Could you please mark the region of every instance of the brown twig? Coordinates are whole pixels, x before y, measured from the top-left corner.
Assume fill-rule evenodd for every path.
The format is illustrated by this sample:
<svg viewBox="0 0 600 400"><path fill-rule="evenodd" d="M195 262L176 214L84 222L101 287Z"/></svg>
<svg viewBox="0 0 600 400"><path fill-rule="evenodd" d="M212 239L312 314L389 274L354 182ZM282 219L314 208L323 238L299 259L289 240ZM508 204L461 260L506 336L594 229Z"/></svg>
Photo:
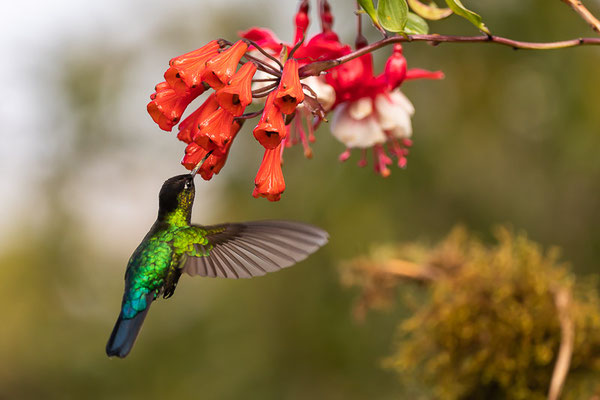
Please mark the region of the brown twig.
<svg viewBox="0 0 600 400"><path fill-rule="evenodd" d="M252 83L259 82L270 82L277 81L280 79L276 78L262 78L258 79L252 79Z"/></svg>
<svg viewBox="0 0 600 400"><path fill-rule="evenodd" d="M277 77L281 77L281 72L277 70L273 67L267 64L261 60L247 53L245 53L243 57L249 60L250 61L254 62L258 69L275 76Z"/></svg>
<svg viewBox="0 0 600 400"><path fill-rule="evenodd" d="M568 373L573 351L574 341L574 325L569 312L570 309L571 297L569 290L563 287L554 291L554 300L561 329L561 340L558 355L554 368L548 395L548 400L558 400L560 395Z"/></svg>
<svg viewBox="0 0 600 400"><path fill-rule="evenodd" d="M264 108L260 110L255 112L242 114L241 116L235 117L235 120L238 121L242 121L248 119L254 118L262 114L264 110Z"/></svg>
<svg viewBox="0 0 600 400"><path fill-rule="evenodd" d="M399 259L390 259L380 265L380 270L399 278L408 279L424 282L429 282L434 281L439 278L439 273L426 265L420 264Z"/></svg>
<svg viewBox="0 0 600 400"><path fill-rule="evenodd" d="M303 35L301 40L298 41L291 50L287 57L288 58L293 58L293 56L298 49L304 44L305 38L307 36Z"/></svg>
<svg viewBox="0 0 600 400"><path fill-rule="evenodd" d="M591 26L593 30L600 34L600 21L584 6L580 0L561 0L566 4L570 6L579 16Z"/></svg>
<svg viewBox="0 0 600 400"><path fill-rule="evenodd" d="M274 89L279 85L279 81L274 83L266 86L252 91L252 96L255 97L259 97L264 94L268 95L269 92Z"/></svg>
<svg viewBox="0 0 600 400"><path fill-rule="evenodd" d="M568 40L553 42L525 42L492 35L474 36L465 36L443 35L432 34L430 35L420 35L396 36L383 39L336 59L330 60L313 62L302 67L299 71L301 78L305 77L318 75L322 72L383 47L391 44L415 41L422 41L436 44L443 43L491 43L511 47L514 49L543 50L559 49L587 45L600 45L600 38L577 38Z"/></svg>

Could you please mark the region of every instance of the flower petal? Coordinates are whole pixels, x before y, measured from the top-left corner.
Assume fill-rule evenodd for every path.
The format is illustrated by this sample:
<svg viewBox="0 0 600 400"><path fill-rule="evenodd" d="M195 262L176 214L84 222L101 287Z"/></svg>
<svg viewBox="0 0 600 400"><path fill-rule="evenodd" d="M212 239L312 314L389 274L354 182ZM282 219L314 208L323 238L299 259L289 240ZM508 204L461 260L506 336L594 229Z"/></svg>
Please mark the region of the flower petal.
<svg viewBox="0 0 600 400"><path fill-rule="evenodd" d="M373 63L372 54L369 53L348 62L332 69L325 76L326 82L335 88L336 94L336 105L345 102L354 101L364 97L373 97L377 94L387 90L387 83L383 77L373 77Z"/></svg>
<svg viewBox="0 0 600 400"><path fill-rule="evenodd" d="M256 198L261 197L265 197L270 201L279 201L283 192L285 189L285 183L281 167L281 161L282 145L281 143L275 149L266 149L259 170L255 179L255 188L252 195Z"/></svg>
<svg viewBox="0 0 600 400"><path fill-rule="evenodd" d="M374 100L378 120L382 129L391 133L394 137L401 138L409 138L412 134L412 128L411 117L414 113L414 107L408 98L398 90L393 92L379 95Z"/></svg>
<svg viewBox="0 0 600 400"><path fill-rule="evenodd" d="M176 74L165 75L166 79L177 92L178 88L174 83L173 79L181 80L187 87L194 88L201 84L201 76L205 69L206 62L213 57L218 54L219 45L217 41L213 40L206 45L198 49L174 58L170 60L169 64Z"/></svg>
<svg viewBox="0 0 600 400"><path fill-rule="evenodd" d="M209 60L207 61L201 77L203 81L207 83L216 90L226 85L235 73L240 60L248 49L248 45L244 42L240 40L234 44L228 49L214 56Z"/></svg>
<svg viewBox="0 0 600 400"><path fill-rule="evenodd" d="M183 113L190 102L203 93L205 89L202 85L194 89L190 89L183 94L178 94L167 82L163 82L156 85L156 92L151 95L151 102L148 103L147 110L154 121L158 124L160 128L166 131L171 131L172 127L178 123Z"/></svg>
<svg viewBox="0 0 600 400"><path fill-rule="evenodd" d="M304 79L303 82L313 90L317 95L317 99L325 111L329 111L335 102L336 97L335 90L332 86L326 83L322 77L311 76Z"/></svg>
<svg viewBox="0 0 600 400"><path fill-rule="evenodd" d="M178 139L188 144L195 140L197 134L199 129L198 125L219 108L218 102L216 100L214 92L205 101L202 105L179 124L179 132L177 136Z"/></svg>
<svg viewBox="0 0 600 400"><path fill-rule="evenodd" d="M306 63L316 60L325 60L337 58L350 53L352 50L350 46L340 43L338 37L333 31L321 33L314 36L303 46L298 49L294 56Z"/></svg>
<svg viewBox="0 0 600 400"><path fill-rule="evenodd" d="M231 140L221 149L215 149L204 161L198 172L201 177L205 180L210 180L214 174L218 174L223 167L227 159L229 151L234 139L241 127L240 123L234 121L231 131ZM191 170L209 153L196 143L190 143L185 150L185 155L181 162L188 170Z"/></svg>
<svg viewBox="0 0 600 400"><path fill-rule="evenodd" d="M255 27L245 31L237 33L239 37L245 38L253 41L257 43L261 48L273 51L277 56L282 50L282 43L280 39L270 30L265 28L257 28ZM252 50L253 46L249 49Z"/></svg>
<svg viewBox="0 0 600 400"><path fill-rule="evenodd" d="M408 70L406 76L406 80L421 79L430 79L439 80L445 77L444 73L441 71L430 71L422 69L415 68Z"/></svg>
<svg viewBox="0 0 600 400"><path fill-rule="evenodd" d="M211 150L215 148L220 149L232 140L232 128L234 118L232 114L221 108L220 107L199 124L197 133L193 140L207 150Z"/></svg>
<svg viewBox="0 0 600 400"><path fill-rule="evenodd" d="M356 120L360 120L367 117L373 113L373 103L370 97L364 97L349 103L348 111L351 117Z"/></svg>
<svg viewBox="0 0 600 400"><path fill-rule="evenodd" d="M242 66L227 84L216 92L216 97L220 106L233 115L238 116L243 114L245 108L252 102L251 83L252 78L257 69L256 65L250 62L248 62Z"/></svg>
<svg viewBox="0 0 600 400"><path fill-rule="evenodd" d="M339 106L334 113L332 121L331 132L337 139L349 148L367 148L379 143L385 143L386 137L377 120L373 114L360 120L353 119L349 111L349 104L346 103Z"/></svg>
<svg viewBox="0 0 600 400"><path fill-rule="evenodd" d="M278 146L282 140L286 137L287 132L281 110L274 104L275 92L271 92L267 98L264 110L258 124L253 131L254 137L258 140L261 145L267 149L272 149Z"/></svg>
<svg viewBox="0 0 600 400"><path fill-rule="evenodd" d="M284 66L280 83L275 92L274 103L285 114L293 114L297 106L304 101L304 95L298 72L298 62L294 59L288 59Z"/></svg>

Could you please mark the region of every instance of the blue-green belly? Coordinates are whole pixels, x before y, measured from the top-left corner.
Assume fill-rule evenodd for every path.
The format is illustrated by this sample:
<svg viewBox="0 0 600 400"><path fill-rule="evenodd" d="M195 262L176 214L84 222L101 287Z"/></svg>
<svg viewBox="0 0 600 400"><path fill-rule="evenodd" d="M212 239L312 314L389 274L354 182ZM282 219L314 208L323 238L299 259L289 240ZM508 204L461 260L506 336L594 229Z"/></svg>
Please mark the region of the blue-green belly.
<svg viewBox="0 0 600 400"><path fill-rule="evenodd" d="M193 244L207 245L206 231L193 227L181 227L176 229L166 230L155 235L146 242L141 250L136 252L129 263L126 281L126 293L122 308L123 318L129 319L134 317L140 312L147 308L147 295L152 294L154 300L165 283L169 270L173 268L180 268L180 262L186 253L193 256L200 256L209 254L197 254Z"/></svg>

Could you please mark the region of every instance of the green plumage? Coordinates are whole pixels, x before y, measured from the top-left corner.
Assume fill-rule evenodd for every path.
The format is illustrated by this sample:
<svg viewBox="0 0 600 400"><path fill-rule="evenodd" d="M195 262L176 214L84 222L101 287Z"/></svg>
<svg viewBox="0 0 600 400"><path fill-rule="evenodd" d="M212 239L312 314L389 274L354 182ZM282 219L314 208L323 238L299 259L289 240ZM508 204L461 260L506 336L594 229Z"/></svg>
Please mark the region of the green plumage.
<svg viewBox="0 0 600 400"><path fill-rule="evenodd" d="M185 190L177 195L177 207L173 210L166 213L163 218L159 218L146 237L135 251L129 261L126 272L126 281L123 307L122 311L124 318L134 318L136 314L146 309L146 296L153 293L153 300L162 293L170 295L173 291L180 273L182 262L186 255L195 257L208 256L212 246L208 243L207 230L189 224L193 202L194 193L192 185L192 190ZM205 251L201 253L195 245L202 245ZM174 281L169 281L168 276L178 276Z"/></svg>
<svg viewBox="0 0 600 400"><path fill-rule="evenodd" d="M260 221L232 224L224 224L207 227L190 224L195 191L192 173L173 177L164 182L159 195L159 210L157 219L129 260L125 276L125 287L120 314L107 344L106 351L109 356L125 357L131 350L152 302L160 296L167 298L173 295L181 274L228 278L249 278L280 270L302 260L327 242L327 233L310 225L287 221Z"/></svg>
<svg viewBox="0 0 600 400"><path fill-rule="evenodd" d="M124 318L132 318L139 312L146 308L145 299L147 294L154 293L154 300L165 284L169 273L174 274L180 267L183 256L187 253L196 256L201 256L195 253L193 244L208 244L205 234L206 232L194 227L169 227L160 231L141 243L129 262L126 274L126 282L125 301L123 307Z"/></svg>

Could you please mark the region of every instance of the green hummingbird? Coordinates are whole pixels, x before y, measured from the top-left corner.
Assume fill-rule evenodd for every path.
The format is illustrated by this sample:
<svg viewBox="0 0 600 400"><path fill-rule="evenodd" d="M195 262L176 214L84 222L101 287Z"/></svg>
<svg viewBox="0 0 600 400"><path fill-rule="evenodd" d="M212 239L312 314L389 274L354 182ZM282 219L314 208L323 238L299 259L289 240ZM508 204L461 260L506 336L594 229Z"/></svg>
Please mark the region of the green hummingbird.
<svg viewBox="0 0 600 400"><path fill-rule="evenodd" d="M159 193L159 209L157 219L130 258L125 272L125 287L120 313L106 347L107 356L126 357L131 350L152 302L160 296L167 298L172 296L182 273L211 277L232 278L251 278L288 267L304 259L328 242L328 235L324 230L304 223L280 220L257 221L241 223L228 223L210 226L195 225L190 223L195 191L194 178L197 167L192 173L175 176L165 181Z"/></svg>

